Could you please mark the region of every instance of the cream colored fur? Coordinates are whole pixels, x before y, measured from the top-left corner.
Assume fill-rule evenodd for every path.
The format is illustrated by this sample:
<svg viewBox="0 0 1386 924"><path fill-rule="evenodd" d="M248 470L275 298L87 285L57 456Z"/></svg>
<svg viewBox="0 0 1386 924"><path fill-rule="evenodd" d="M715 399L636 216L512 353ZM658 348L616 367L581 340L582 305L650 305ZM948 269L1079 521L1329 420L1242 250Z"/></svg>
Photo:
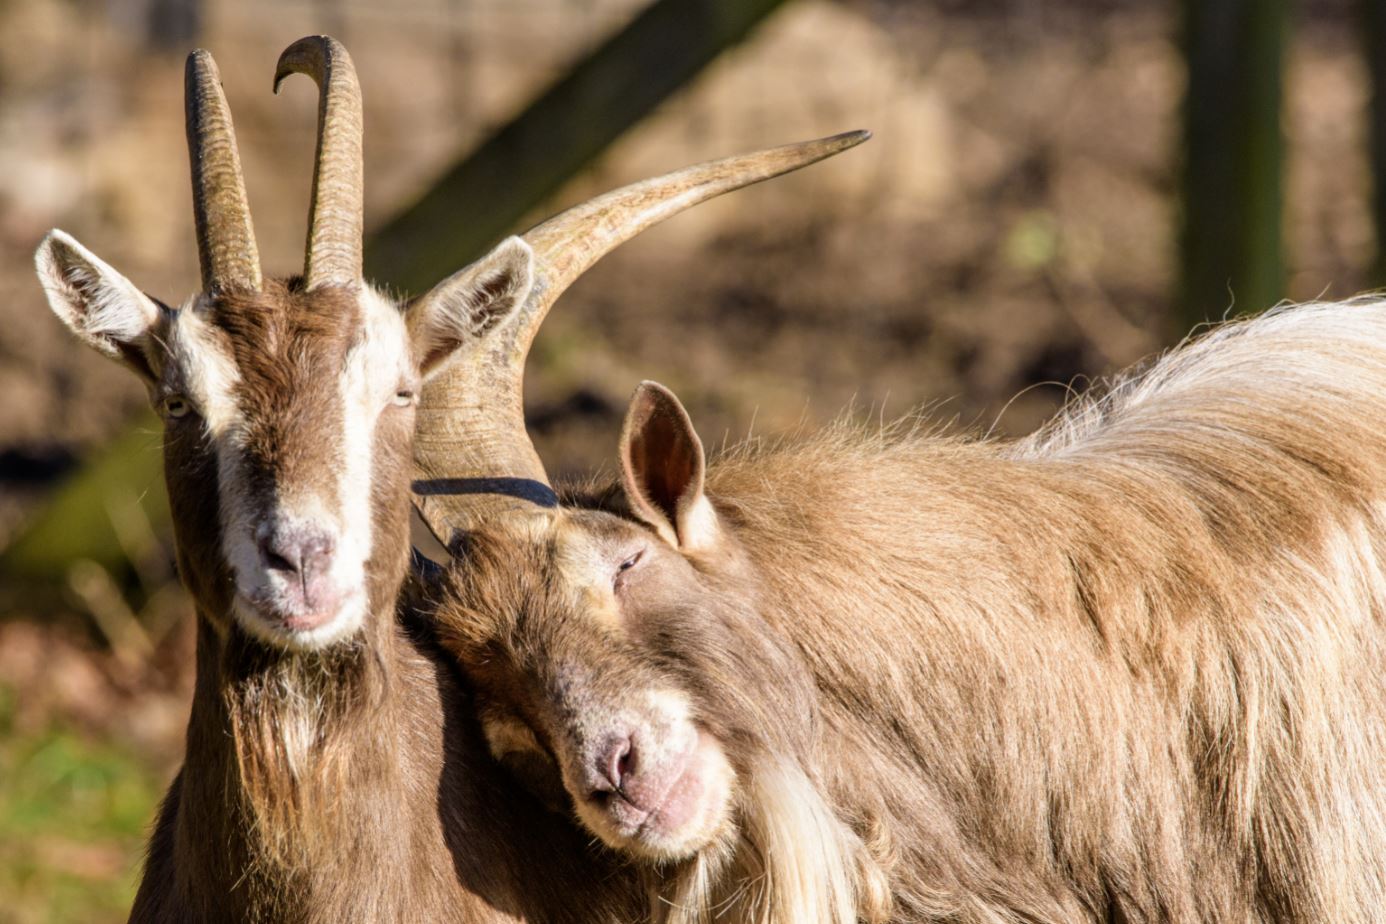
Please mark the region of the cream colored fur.
<svg viewBox="0 0 1386 924"><path fill-rule="evenodd" d="M767 619L796 642L816 677L828 732L826 796L841 817L858 819L878 834L893 895L892 920L974 922L1366 922L1381 921L1386 895L1386 301L1297 306L1219 328L1096 398L1080 401L1037 436L1014 443L945 439L906 425L867 434L849 425L781 445L743 447L708 468L708 492L769 585ZM761 794L766 812L793 811Z"/></svg>

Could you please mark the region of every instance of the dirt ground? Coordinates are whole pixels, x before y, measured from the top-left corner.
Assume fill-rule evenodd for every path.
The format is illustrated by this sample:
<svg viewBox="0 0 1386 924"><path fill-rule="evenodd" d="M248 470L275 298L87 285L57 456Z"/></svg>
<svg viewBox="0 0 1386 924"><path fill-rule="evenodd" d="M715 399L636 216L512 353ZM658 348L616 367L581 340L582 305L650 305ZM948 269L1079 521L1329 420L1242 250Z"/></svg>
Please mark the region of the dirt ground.
<svg viewBox="0 0 1386 924"><path fill-rule="evenodd" d="M542 210L545 214L598 191L712 156L859 127L874 129L874 141L833 161L701 207L631 242L598 265L556 308L533 352L526 396L532 430L551 472L582 474L611 460L624 401L640 378L658 378L683 396L708 445L827 421L844 411L890 418L919 407L972 432L1024 433L1058 409L1071 390L1136 362L1173 341L1169 310L1176 279L1178 113L1182 82L1173 2L796 0L633 131ZM12 0L0 7L0 545L64 476L125 428L145 398L124 372L75 345L44 308L29 260L48 227L66 228L150 292L176 302L196 284L181 118L182 49L155 50L134 23L143 4ZM306 81L273 98L268 83L277 51L307 31L333 31L351 47L366 91L368 224L380 223L574 59L639 8L640 0L413 0L384 11L369 4L209 2L200 44L216 53L237 121L256 226L268 271L293 271L301 255L315 98ZM91 609L100 592L73 586L0 620L0 690L20 691L0 713L0 771L59 729L129 755L156 793L180 755L191 663L188 605L170 588L174 620L150 653L108 650L100 638L57 628L52 608ZM1285 125L1290 144L1286 225L1291 298L1342 297L1358 291L1373 252L1362 112L1367 93L1346 4L1303 4L1292 39ZM45 840L56 857L70 844L99 844L75 879L111 887L111 908L127 893L135 832L88 839L79 830ZM37 906L18 904L0 920L58 920ZM23 882L31 894L56 873L41 869ZM80 905L82 919L104 919L106 904ZM1220 318L1236 296L1206 310Z"/></svg>

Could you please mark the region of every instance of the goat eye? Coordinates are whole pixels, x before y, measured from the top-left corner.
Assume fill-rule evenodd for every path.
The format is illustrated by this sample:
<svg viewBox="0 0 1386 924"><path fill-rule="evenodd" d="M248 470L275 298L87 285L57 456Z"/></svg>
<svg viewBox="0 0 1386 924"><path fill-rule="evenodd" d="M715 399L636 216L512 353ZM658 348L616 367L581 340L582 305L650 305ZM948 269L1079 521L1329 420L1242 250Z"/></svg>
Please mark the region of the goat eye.
<svg viewBox="0 0 1386 924"><path fill-rule="evenodd" d="M392 399L392 403L398 407L407 407L413 405L416 400L416 394L412 389L402 388L397 391Z"/></svg>
<svg viewBox="0 0 1386 924"><path fill-rule="evenodd" d="M642 549L622 562L619 566L613 578L613 586L619 588L625 573L631 569L640 561L645 551Z"/></svg>
<svg viewBox="0 0 1386 924"><path fill-rule="evenodd" d="M163 402L163 407L167 416L175 419L184 417L190 411L191 407L188 401L180 395L172 395L165 398Z"/></svg>

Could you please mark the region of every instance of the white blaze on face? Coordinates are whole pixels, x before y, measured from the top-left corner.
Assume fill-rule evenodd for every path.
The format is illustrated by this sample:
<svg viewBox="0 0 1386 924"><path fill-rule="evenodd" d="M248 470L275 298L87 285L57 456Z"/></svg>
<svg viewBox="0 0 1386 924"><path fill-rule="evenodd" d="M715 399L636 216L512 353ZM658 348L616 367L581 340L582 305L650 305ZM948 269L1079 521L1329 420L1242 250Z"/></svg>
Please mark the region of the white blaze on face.
<svg viewBox="0 0 1386 924"><path fill-rule="evenodd" d="M363 287L360 300L363 320L362 338L348 355L341 382L342 412L341 466L336 479L338 509L341 513L341 530L334 570L339 585L360 587L355 623L333 638L359 627L366 606L365 567L373 549L373 476L376 427L380 417L392 407L402 382L408 382L411 389L418 387L412 381L410 345L402 315L396 307L369 287Z"/></svg>
<svg viewBox="0 0 1386 924"><path fill-rule="evenodd" d="M322 404L338 411L334 419L318 421L322 433L303 436L324 441L314 446L328 460L323 471L311 471L311 484L275 483L273 497L259 496L247 477L243 448L247 422L277 409L246 408L237 386L242 378L223 336L205 318L205 301L198 299L177 315L170 341L187 395L202 415L217 458L222 552L235 580L234 616L246 631L272 644L299 650L319 649L354 634L362 625L367 611L366 565L373 548L372 485L375 431L380 415L390 409L402 382L412 383L411 357L403 319L396 306L365 286L359 297L362 326L335 383L338 400ZM324 569L313 582L335 610L326 615L308 606L309 581L292 571L267 567L260 547L275 533L320 536L333 547Z"/></svg>
<svg viewBox="0 0 1386 924"><path fill-rule="evenodd" d="M219 442L231 431L241 416L235 397L235 390L240 378L234 357L218 331L206 319L208 301L204 295L195 298L174 314L167 341L179 376L178 384L200 412L212 440Z"/></svg>

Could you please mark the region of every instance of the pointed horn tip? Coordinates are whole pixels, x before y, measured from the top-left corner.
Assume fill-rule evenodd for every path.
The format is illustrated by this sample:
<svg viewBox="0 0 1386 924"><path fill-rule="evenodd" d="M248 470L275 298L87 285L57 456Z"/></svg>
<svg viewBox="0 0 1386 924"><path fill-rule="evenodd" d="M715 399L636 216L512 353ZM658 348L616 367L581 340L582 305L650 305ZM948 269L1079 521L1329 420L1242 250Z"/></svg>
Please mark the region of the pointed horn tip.
<svg viewBox="0 0 1386 924"><path fill-rule="evenodd" d="M311 60L308 56L312 52L313 40L317 36L309 36L294 42L282 52L276 64L273 83L273 92L277 95L282 83L286 78L295 73L305 73L311 65Z"/></svg>
<svg viewBox="0 0 1386 924"><path fill-rule="evenodd" d="M861 144L873 137L869 130L855 130L818 139L785 146L779 149L763 152L768 154L773 151L787 155L791 163L790 170L816 163L837 155Z"/></svg>
<svg viewBox="0 0 1386 924"><path fill-rule="evenodd" d="M211 53L204 49L198 48L190 52L186 60L185 73L190 79L205 74L209 75L219 82L219 70Z"/></svg>
<svg viewBox="0 0 1386 924"><path fill-rule="evenodd" d="M274 91L277 95L281 82L293 73L304 73L317 80L320 72L328 62L334 58L349 58L345 48L339 41L329 35L320 34L303 37L295 41L282 52L277 62L274 80Z"/></svg>
<svg viewBox="0 0 1386 924"><path fill-rule="evenodd" d="M782 159L780 168L775 170L771 175L776 175L827 159L863 143L872 137L870 130L854 130L821 138L788 144L775 148L768 148L730 159L735 160L747 159L752 160L767 156Z"/></svg>
<svg viewBox="0 0 1386 924"><path fill-rule="evenodd" d="M836 152L856 146L869 140L874 136L870 130L860 129L841 133L821 139L818 143L831 148Z"/></svg>

